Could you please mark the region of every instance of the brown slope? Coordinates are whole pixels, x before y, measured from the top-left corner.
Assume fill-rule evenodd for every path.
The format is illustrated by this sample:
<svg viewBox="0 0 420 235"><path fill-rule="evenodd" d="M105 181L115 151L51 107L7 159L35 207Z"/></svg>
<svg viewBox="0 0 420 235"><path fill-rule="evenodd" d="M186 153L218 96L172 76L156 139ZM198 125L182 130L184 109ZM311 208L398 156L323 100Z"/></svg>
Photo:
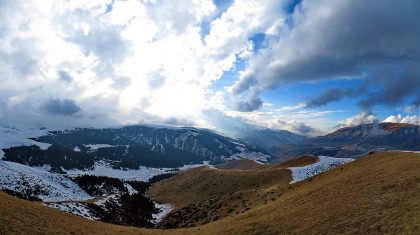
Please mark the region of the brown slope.
<svg viewBox="0 0 420 235"><path fill-rule="evenodd" d="M127 227L113 225L87 219L51 208L43 206L38 203L31 202L16 198L0 191L0 234L116 234L120 233L133 234L137 234L146 230L142 229Z"/></svg>
<svg viewBox="0 0 420 235"><path fill-rule="evenodd" d="M292 179L291 171L287 169L281 169L258 171L245 171L225 170L213 169L207 166L187 170L179 173L175 176L155 184L149 189L148 194L158 201L165 203L170 203L178 208L202 201L222 196L244 190L267 188L277 184L287 185Z"/></svg>
<svg viewBox="0 0 420 235"><path fill-rule="evenodd" d="M259 190L242 195L242 199L250 209L234 214L199 227L203 231L211 230L216 234L369 234L418 234L420 222L420 174L420 154L396 152L383 152L374 155L370 155L313 177L307 180L293 184L288 187L273 187L268 190ZM265 203L248 205L250 201L258 195L265 198ZM219 204L215 203L213 207L217 209ZM183 214L188 218L192 214ZM212 213L209 209L207 217Z"/></svg>
<svg viewBox="0 0 420 235"><path fill-rule="evenodd" d="M172 212L159 226L162 228L176 228L189 227L206 224L230 216L234 216L249 210L252 208L267 204L268 200L274 201L292 179L291 175L291 171L284 168L302 166L312 164L317 161L317 157L311 156L303 156L281 164L260 164L248 159L243 159L229 162L218 165L216 169L204 167L182 172L174 177L156 184L147 192L158 201L175 205L178 209Z"/></svg>

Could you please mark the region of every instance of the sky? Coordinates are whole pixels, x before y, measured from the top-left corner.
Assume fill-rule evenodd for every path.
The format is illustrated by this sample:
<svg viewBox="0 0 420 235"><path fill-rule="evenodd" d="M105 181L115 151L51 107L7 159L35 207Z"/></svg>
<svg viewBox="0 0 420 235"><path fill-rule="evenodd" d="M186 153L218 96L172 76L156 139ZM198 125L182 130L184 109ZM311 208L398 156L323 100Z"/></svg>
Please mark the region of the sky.
<svg viewBox="0 0 420 235"><path fill-rule="evenodd" d="M397 1L393 0L261 0L257 1L245 0L70 0L66 1L40 0L1 0L0 5L0 125L24 128L85 126L100 127L135 124L149 124L179 126L190 126L220 130L227 126L242 128L265 128L285 130L308 136L324 135L342 127L374 122L398 122L420 124L420 0Z"/></svg>

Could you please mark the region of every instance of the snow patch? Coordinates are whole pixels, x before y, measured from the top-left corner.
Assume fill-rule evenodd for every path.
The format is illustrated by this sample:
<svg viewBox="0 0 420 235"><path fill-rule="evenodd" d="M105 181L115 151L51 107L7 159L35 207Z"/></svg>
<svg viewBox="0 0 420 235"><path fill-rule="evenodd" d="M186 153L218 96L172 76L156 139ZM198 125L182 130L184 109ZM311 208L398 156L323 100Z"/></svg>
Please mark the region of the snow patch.
<svg viewBox="0 0 420 235"><path fill-rule="evenodd" d="M326 171L354 160L353 158L336 158L324 156L318 156L318 161L315 163L311 165L299 167L292 167L286 168L291 170L293 179L290 183L294 183L305 179Z"/></svg>
<svg viewBox="0 0 420 235"><path fill-rule="evenodd" d="M35 166L31 167L42 171L49 172L51 170L51 166L49 164L45 164L42 166ZM63 171L65 171L64 168Z"/></svg>
<svg viewBox="0 0 420 235"><path fill-rule="evenodd" d="M80 152L81 150L77 145L73 150L76 152Z"/></svg>
<svg viewBox="0 0 420 235"><path fill-rule="evenodd" d="M104 176L126 180L135 180L142 181L146 182L147 181L154 176L174 171L174 168L157 168L147 167L141 166L139 170L127 170L113 169L109 162L101 160L94 163L94 170L81 170L75 169L71 170L67 170L67 176L74 177L81 175L89 174L97 176ZM202 164L186 165L176 169L183 170L191 168L198 167L205 165L209 165L208 160Z"/></svg>
<svg viewBox="0 0 420 235"><path fill-rule="evenodd" d="M88 145L83 145L86 147L91 149L92 150L96 150L100 148L103 148L116 147L111 145L105 144L90 144Z"/></svg>
<svg viewBox="0 0 420 235"><path fill-rule="evenodd" d="M266 163L270 157L269 155L266 155L259 152L256 152L248 151L246 148L237 146L236 148L241 151L240 153L236 153L231 156L228 158L226 159L235 160L242 159L246 158L252 160L253 160L259 163Z"/></svg>
<svg viewBox="0 0 420 235"><path fill-rule="evenodd" d="M0 149L5 149L13 147L22 146L28 146L35 145L39 146L42 150L46 150L47 148L51 146L50 144L38 142L27 138L35 138L46 134L48 132L44 130L37 130L21 131L13 129L5 128L0 128Z"/></svg>
<svg viewBox="0 0 420 235"><path fill-rule="evenodd" d="M130 184L126 183L124 183L124 185L127 189L129 195L132 195L138 193L138 191L133 188Z"/></svg>
<svg viewBox="0 0 420 235"><path fill-rule="evenodd" d="M153 214L153 220L151 222L155 224L159 223L168 213L174 209L174 207L170 204L160 204L154 201L155 205L156 208L160 209L160 212L157 214Z"/></svg>
<svg viewBox="0 0 420 235"><path fill-rule="evenodd" d="M403 151L401 152L415 153L420 154L420 151ZM394 150L397 151L399 150Z"/></svg>
<svg viewBox="0 0 420 235"><path fill-rule="evenodd" d="M97 205L98 205L104 208L105 209L106 207L105 206L107 201L113 201L117 203L118 204L119 204L118 202L119 194L114 194L116 195L111 195L107 197L104 198L104 199L96 201L96 202L93 203Z"/></svg>

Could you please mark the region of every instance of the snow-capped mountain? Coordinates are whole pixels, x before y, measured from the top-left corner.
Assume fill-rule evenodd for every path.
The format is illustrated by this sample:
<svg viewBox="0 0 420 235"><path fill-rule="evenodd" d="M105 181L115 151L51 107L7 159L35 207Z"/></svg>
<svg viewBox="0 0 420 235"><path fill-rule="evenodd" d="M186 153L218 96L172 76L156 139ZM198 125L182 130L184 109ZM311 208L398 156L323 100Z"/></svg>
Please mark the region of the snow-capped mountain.
<svg viewBox="0 0 420 235"><path fill-rule="evenodd" d="M249 143L250 142L224 136L209 130L193 128L190 127L186 128L160 127L141 125L135 125L133 126L127 126L116 129L112 129L112 131L119 135L141 144L144 146L151 146L152 150L164 154L168 154L169 151L182 150L200 157L201 159L210 161L216 163L220 163L229 160L248 157L249 158L266 162L270 157L267 151L257 145ZM256 154L247 154L250 152L255 153Z"/></svg>
<svg viewBox="0 0 420 235"><path fill-rule="evenodd" d="M398 147L404 149L408 147L417 147L412 144L416 140L420 138L420 126L412 124L398 123L373 123L369 124L364 124L353 127L345 127L327 135L308 140L307 143L316 144L335 144L346 143L347 145L360 143L374 145L380 145L384 146L386 145Z"/></svg>
<svg viewBox="0 0 420 235"><path fill-rule="evenodd" d="M271 156L262 148L243 140L230 138L207 130L192 128L178 128L138 125L118 128L97 129L93 128L75 128L68 130L43 130L21 131L14 129L4 128L0 130L0 158L9 161L15 162L34 167L41 167L48 164L50 172L63 173L74 169L81 170L92 169L97 161L106 160L110 166L116 169L138 169L142 167L156 167L177 168L191 164L202 164L204 160L214 164L236 159L248 158L264 162L268 162Z"/></svg>
<svg viewBox="0 0 420 235"><path fill-rule="evenodd" d="M372 152L377 152L387 150L403 150L416 151L420 150L420 125L400 123L372 123L370 124L363 124L358 126L342 128L332 133L303 141L298 144L280 145L274 147L269 151L281 159L286 160L289 158L305 155L324 155L336 157L354 157L356 158L364 156Z"/></svg>

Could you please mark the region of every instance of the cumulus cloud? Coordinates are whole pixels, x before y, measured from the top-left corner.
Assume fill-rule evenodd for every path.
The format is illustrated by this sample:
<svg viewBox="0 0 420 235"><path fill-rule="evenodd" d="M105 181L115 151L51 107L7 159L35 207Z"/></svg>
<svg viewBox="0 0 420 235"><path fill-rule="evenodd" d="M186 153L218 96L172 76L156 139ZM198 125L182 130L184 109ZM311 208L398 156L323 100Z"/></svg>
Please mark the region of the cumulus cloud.
<svg viewBox="0 0 420 235"><path fill-rule="evenodd" d="M251 89L263 91L277 87L282 84L294 82L308 82L324 80L333 80L341 78L365 78L367 70L375 76L378 69L385 67L398 65L399 69L407 70L407 75L419 75L418 71L410 67L410 63L414 63L416 68L420 64L418 41L420 37L420 25L415 22L420 21L420 16L416 11L420 6L418 0L406 1L402 4L391 0L366 2L359 0L355 1L305 0L296 7L287 28L282 28L283 36L258 54L242 74L239 81L232 87L232 94L236 95ZM412 90L419 88L419 84L414 81L408 83L412 86L406 95L400 93L405 89L397 90L408 85L392 82L398 86L385 88L386 94L382 95L381 93L369 95L359 105L365 108L379 103L379 102L392 104L399 101L401 97L413 95ZM319 97L319 103L314 101L313 105L319 105L339 99L340 95ZM390 80L395 81L399 80L395 74Z"/></svg>
<svg viewBox="0 0 420 235"><path fill-rule="evenodd" d="M370 111L361 111L360 113L353 117L347 118L346 120L338 122L336 126L337 127L341 128L344 127L348 127L357 126L362 124L366 124L376 122L378 122L378 117L375 115Z"/></svg>
<svg viewBox="0 0 420 235"><path fill-rule="evenodd" d="M203 110L203 116L206 122L215 127L219 131L231 134L236 134L242 136L247 136L253 138L254 131L269 129L274 130L287 130L291 132L303 135L310 135L319 134L320 131L301 121L293 120L289 121L285 121L280 119L274 120L275 123L268 123L271 125L266 125L262 122L255 122L250 118L242 116L232 116L222 111L210 108Z"/></svg>
<svg viewBox="0 0 420 235"><path fill-rule="evenodd" d="M310 99L306 104L306 108L313 108L323 106L328 104L328 103L340 101L341 99L345 97L351 96L355 93L354 92L353 90L343 90L342 88L338 87L332 87L327 89L322 93L317 96Z"/></svg>
<svg viewBox="0 0 420 235"><path fill-rule="evenodd" d="M396 116L390 116L386 118L383 122L400 123L416 124L420 124L420 117L417 116L417 115L402 117L402 115L400 114Z"/></svg>
<svg viewBox="0 0 420 235"><path fill-rule="evenodd" d="M310 126L305 124L304 122L293 120L287 122L279 119L277 122L279 124L286 129L291 129L292 131L293 132L306 135L312 132L313 133L320 132L319 130Z"/></svg>
<svg viewBox="0 0 420 235"><path fill-rule="evenodd" d="M76 116L76 115L81 109L76 103L76 101L69 99L62 99L64 100L51 98L39 107L44 112L49 115L53 115L72 116Z"/></svg>

